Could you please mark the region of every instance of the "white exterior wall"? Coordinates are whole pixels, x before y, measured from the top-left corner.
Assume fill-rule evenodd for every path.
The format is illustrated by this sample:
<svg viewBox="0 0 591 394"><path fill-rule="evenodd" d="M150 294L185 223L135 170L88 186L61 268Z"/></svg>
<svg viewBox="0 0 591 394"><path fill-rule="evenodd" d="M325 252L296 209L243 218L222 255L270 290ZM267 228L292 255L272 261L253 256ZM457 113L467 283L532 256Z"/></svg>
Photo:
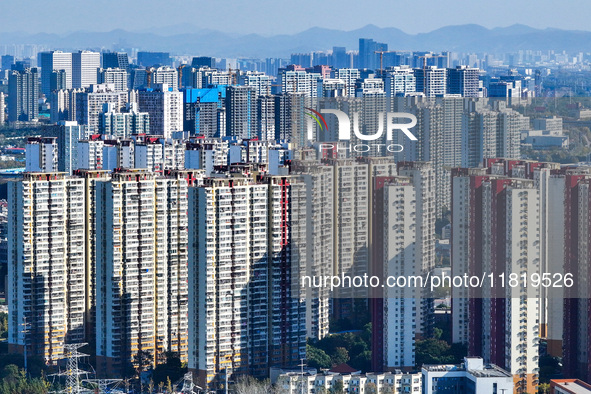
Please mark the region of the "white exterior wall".
<svg viewBox="0 0 591 394"><path fill-rule="evenodd" d="M235 178L233 186L229 187L227 179L212 180L208 186L193 188L189 191L189 238L197 241L189 243L189 254L194 259L189 264L189 298L198 300L189 311L189 342L193 347L189 351L189 368L197 370L206 378L204 384L211 384L218 373L226 368L234 370L248 367L249 346L257 346L249 342L248 332L256 327L266 332L268 314L257 313L256 319L251 315L253 306L248 300L252 294L249 286L252 271L266 255L267 247L268 187L262 184L251 184L244 179Z"/></svg>
<svg viewBox="0 0 591 394"><path fill-rule="evenodd" d="M9 307L8 328L8 344L24 346L26 334L27 342L40 347L29 347L28 351L43 358L48 364L56 364L58 360L64 358L63 344L84 341L85 288L84 284L85 252L84 242L85 238L83 187L83 179L68 179L57 173L49 174L34 173L25 175L23 181L9 182L8 251L8 278L7 299ZM24 334L25 317L29 332Z"/></svg>
<svg viewBox="0 0 591 394"><path fill-rule="evenodd" d="M417 235L416 210L416 191L407 178L405 184L385 186L384 211L385 218L384 225L384 230L388 234L384 254L386 271L384 276L414 275L417 270L417 260L415 259ZM414 289L394 287L386 290L387 297L384 301L384 331L385 363L386 367L411 367L415 365L415 337L417 329L417 318L418 312Z"/></svg>
<svg viewBox="0 0 591 394"><path fill-rule="evenodd" d="M163 135L166 139L170 138L173 132L183 130L183 105L182 107L183 96L181 92L176 91L170 92L163 88L167 85L163 85L162 89L166 91L138 91L138 98L139 108L141 112L148 112L150 119L150 133L156 135Z"/></svg>
<svg viewBox="0 0 591 394"><path fill-rule="evenodd" d="M97 52L83 51L72 54L72 88L86 88L93 84L97 84L97 71L100 67L100 58L101 54Z"/></svg>
<svg viewBox="0 0 591 394"><path fill-rule="evenodd" d="M54 172L58 171L58 147L55 139L51 139L52 141L43 140L39 141L29 141L26 146L25 159L25 171L30 172Z"/></svg>
<svg viewBox="0 0 591 394"><path fill-rule="evenodd" d="M78 156L77 162L80 169L87 169L92 170L103 169L103 152L104 140L84 140L78 142L77 152Z"/></svg>

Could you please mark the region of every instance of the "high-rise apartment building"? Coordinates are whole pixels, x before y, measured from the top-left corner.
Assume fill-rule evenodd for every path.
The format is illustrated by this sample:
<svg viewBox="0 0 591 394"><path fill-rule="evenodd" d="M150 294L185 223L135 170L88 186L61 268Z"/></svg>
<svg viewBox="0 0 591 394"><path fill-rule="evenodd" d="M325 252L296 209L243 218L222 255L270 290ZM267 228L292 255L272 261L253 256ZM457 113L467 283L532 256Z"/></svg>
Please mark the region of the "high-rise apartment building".
<svg viewBox="0 0 591 394"><path fill-rule="evenodd" d="M163 67L153 68L153 67L149 69L150 76L147 78L151 78L151 84L167 84L168 88L174 91L178 91L178 74L177 70L171 67L165 66L161 66Z"/></svg>
<svg viewBox="0 0 591 394"><path fill-rule="evenodd" d="M558 333L554 333L549 323L548 330L548 339L549 347L554 341L553 355L562 356L565 377L583 379L587 382L591 376L591 344L590 339L591 328L589 309L591 302L591 292L589 282L583 278L587 278L590 264L589 243L590 226L589 222L591 195L591 176L589 168L565 168L551 178L550 192L556 193L561 200L552 205L551 211L554 215L552 225L562 229L562 248L549 248L550 262L559 261L563 266L563 271L557 271L555 267L549 272L561 272L572 275L575 285L570 288L564 288L563 293L555 294L557 302L549 302L549 306L558 309L559 314L553 318L558 319L562 313L562 349L559 341L555 341ZM550 321L552 309L548 308Z"/></svg>
<svg viewBox="0 0 591 394"><path fill-rule="evenodd" d="M259 181L241 176L205 178L203 186L189 189L189 254L193 260L189 264L189 299L197 300L189 309L189 368L197 373L199 384L215 390L223 383L223 374L233 376L247 374L254 376L266 376L268 367L296 365L299 357L305 357L305 336L303 304L298 295L290 292L298 287L291 285L293 270L291 247L290 191L292 182L290 177L267 178Z"/></svg>
<svg viewBox="0 0 591 394"><path fill-rule="evenodd" d="M255 87L247 86L228 86L226 92L226 135L244 139L249 139L257 136L257 96Z"/></svg>
<svg viewBox="0 0 591 394"><path fill-rule="evenodd" d="M5 94L0 92L0 125L4 125L4 124L6 120L6 115L5 108L6 110L5 101Z"/></svg>
<svg viewBox="0 0 591 394"><path fill-rule="evenodd" d="M549 164L512 160L493 159L485 161L485 168L475 169L454 169L452 179L452 274L467 273L471 275L514 273L527 275L543 272L557 272L551 268L555 256L551 250L560 248L560 241L555 240L555 234L564 230L550 227L550 220L557 217L548 209L559 195L550 191L550 170L554 168ZM495 363L513 374L517 392L533 392L538 383L538 364L540 335L546 336L547 324L555 325L553 320L560 319L552 309L553 303L542 297L544 292L538 287L492 287L487 285L480 292L463 287L452 289L453 309L453 341L468 344L468 355L481 356L487 362Z"/></svg>
<svg viewBox="0 0 591 394"><path fill-rule="evenodd" d="M97 52L85 51L80 51L72 54L72 88L87 88L97 83L97 71L100 67L100 58L101 54Z"/></svg>
<svg viewBox="0 0 591 394"><path fill-rule="evenodd" d="M137 141L135 145L135 167L147 169L150 171L164 174L168 170L179 170L185 168L185 145L180 141L176 140L168 141L161 137L149 136L141 141Z"/></svg>
<svg viewBox="0 0 591 394"><path fill-rule="evenodd" d="M263 140L271 140L275 139L276 130L275 129L275 97L270 95L257 96L257 137Z"/></svg>
<svg viewBox="0 0 591 394"><path fill-rule="evenodd" d="M58 146L56 137L29 137L27 141L25 160L25 170L28 172L58 172Z"/></svg>
<svg viewBox="0 0 591 394"><path fill-rule="evenodd" d="M104 84L92 85L87 91L76 94L76 119L78 123L87 125L87 134L95 134L99 132L100 118L105 104L112 104L115 110L120 111L125 107L129 100L127 91L116 91L113 85Z"/></svg>
<svg viewBox="0 0 591 394"><path fill-rule="evenodd" d="M193 135L202 135L206 137L218 137L225 136L226 131L225 126L225 111L224 106L225 104L226 86L220 86L218 87L203 89L195 89L189 88L183 89L184 106L183 111L184 115L183 124L183 130L188 131Z"/></svg>
<svg viewBox="0 0 591 394"><path fill-rule="evenodd" d="M59 90L66 89L67 81L67 75L65 70L53 70L50 76L50 90L52 93Z"/></svg>
<svg viewBox="0 0 591 394"><path fill-rule="evenodd" d="M335 172L334 188L335 192L335 243L338 247L335 251L334 270L335 275L347 274L352 276L362 275L368 271L369 221L369 169L367 164L357 162L353 159L333 159L325 162L333 167ZM348 304L341 308L337 306L333 312L336 318L350 318L353 311L347 300L342 304ZM339 297L347 299L360 296L356 293L344 291Z"/></svg>
<svg viewBox="0 0 591 394"><path fill-rule="evenodd" d="M25 345L28 357L35 356L42 358L47 364L55 364L65 357L64 344L84 342L85 336L85 284L84 268L85 246L84 201L83 197L84 183L82 179L64 177L63 173L50 172L44 173L25 173L22 180L10 183L8 194L9 207L8 251L9 255L8 274L8 288L9 322L8 345L14 351L23 352Z"/></svg>
<svg viewBox="0 0 591 394"><path fill-rule="evenodd" d="M407 66L400 66L389 69L386 71L385 86L385 90L388 97L404 96L410 93L414 93L417 91L416 82L416 78L413 69Z"/></svg>
<svg viewBox="0 0 591 394"><path fill-rule="evenodd" d="M290 66L290 68L279 70L278 83L281 87L281 93L302 93L307 97L318 97L318 81L320 78L320 73L308 72L301 68Z"/></svg>
<svg viewBox="0 0 591 394"><path fill-rule="evenodd" d="M183 93L176 91L169 91L167 84L157 84L154 89L139 90L137 94L139 109L142 112L148 112L150 121L150 132L154 135L162 135L166 138L170 138L173 132L183 130Z"/></svg>
<svg viewBox="0 0 591 394"><path fill-rule="evenodd" d="M38 54L38 64L41 68L41 91L46 97L50 97L51 90L50 83L51 75L54 70L64 70L66 73L66 89L71 89L73 80L72 57L72 53L57 51L51 51L47 52L42 52Z"/></svg>
<svg viewBox="0 0 591 394"><path fill-rule="evenodd" d="M104 167L103 150L105 143L100 134L89 135L88 139L82 139L78 141L76 150L77 150L77 169L92 170L99 170L108 169Z"/></svg>
<svg viewBox="0 0 591 394"><path fill-rule="evenodd" d="M345 85L346 92L348 97L355 97L355 91L357 80L361 79L361 74L358 69L350 68L340 68L335 71L335 78L344 81Z"/></svg>
<svg viewBox="0 0 591 394"><path fill-rule="evenodd" d="M115 91L126 91L128 86L128 73L125 69L119 68L102 68L98 70L98 74L96 83L101 84L112 84Z"/></svg>
<svg viewBox="0 0 591 394"><path fill-rule="evenodd" d="M458 66L455 68L451 68L447 69L447 94L458 94L464 97L479 97L480 93L479 81L480 69L466 66Z"/></svg>
<svg viewBox="0 0 591 394"><path fill-rule="evenodd" d="M70 175L78 168L78 141L86 138L86 127L74 121L59 121L58 124L60 127L60 134L58 140L58 169L60 172L64 172Z"/></svg>
<svg viewBox="0 0 591 394"><path fill-rule="evenodd" d="M285 94L275 95L275 139L289 140L297 146L302 147L307 145L307 118L305 108L310 106L310 98L303 93L297 93L295 94Z"/></svg>
<svg viewBox="0 0 591 394"><path fill-rule="evenodd" d="M123 375L127 368L144 369L164 362L168 351L177 352L183 362L187 359L187 249L187 181L181 175L169 178L156 178L154 173L143 170L115 172L110 180L96 183L96 335L97 373L102 374Z"/></svg>
<svg viewBox="0 0 591 394"><path fill-rule="evenodd" d="M373 188L371 274L382 278L417 275L422 276L434 268L435 262L435 244L434 240L435 224L435 191L434 172L431 164L422 162L403 162L398 164L398 176L376 176L372 178ZM389 288L372 296L372 321L375 328L372 340L372 368L376 370L411 369L415 366L415 339L429 331L428 322L433 311L431 300L422 294L420 288L410 286Z"/></svg>
<svg viewBox="0 0 591 394"><path fill-rule="evenodd" d="M422 93L427 97L443 97L447 92L447 69L434 66L428 66L423 68L417 68L413 69L416 80L416 91Z"/></svg>
<svg viewBox="0 0 591 394"><path fill-rule="evenodd" d="M347 95L346 85L344 81L339 79L333 78L328 78L324 79L321 79L318 84L318 97L346 97Z"/></svg>
<svg viewBox="0 0 591 394"><path fill-rule="evenodd" d="M334 167L311 161L296 161L292 168L294 174L300 175L304 187L294 188L292 194L292 215L297 222L306 224L304 228L293 227L294 238L292 248L298 253L301 261L305 262L305 266L300 268L304 275L311 276L333 275L334 257L334 229ZM301 290L306 301L306 335L311 338L322 339L329 333L330 303L329 288L321 287L305 287Z"/></svg>
<svg viewBox="0 0 591 394"><path fill-rule="evenodd" d="M8 82L9 86L8 103L8 122L27 121L33 121L38 118L39 110L38 97L39 99L39 90L38 73L36 68L27 68L22 71L12 70L9 74Z"/></svg>
<svg viewBox="0 0 591 394"><path fill-rule="evenodd" d="M246 86L254 87L257 95L271 95L271 83L272 81L269 75L259 72L249 71L245 73L240 75L238 79L238 84Z"/></svg>
<svg viewBox="0 0 591 394"><path fill-rule="evenodd" d="M521 155L521 132L529 130L529 118L515 110L507 107L505 102L492 102L489 106L485 106L480 102L471 102L472 109L464 112L461 125L462 129L462 151L460 155L462 166L469 167L478 166L484 159L500 157L518 159ZM450 97L443 100L450 100Z"/></svg>
<svg viewBox="0 0 591 394"><path fill-rule="evenodd" d="M103 105L103 111L100 115L98 133L108 135L119 138L128 138L135 134L150 134L150 122L149 113L145 112L139 112L137 103L128 103L125 112L118 112L112 102Z"/></svg>

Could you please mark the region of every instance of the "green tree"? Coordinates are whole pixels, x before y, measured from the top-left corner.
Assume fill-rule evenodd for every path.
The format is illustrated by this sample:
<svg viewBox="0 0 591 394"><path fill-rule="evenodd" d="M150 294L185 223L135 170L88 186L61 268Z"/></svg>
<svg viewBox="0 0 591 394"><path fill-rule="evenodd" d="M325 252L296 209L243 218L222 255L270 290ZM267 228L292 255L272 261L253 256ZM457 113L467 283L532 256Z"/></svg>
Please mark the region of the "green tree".
<svg viewBox="0 0 591 394"><path fill-rule="evenodd" d="M350 358L349 359L349 354L346 348L342 347L337 347L333 356L331 357L332 359L333 364L337 365L348 362Z"/></svg>
<svg viewBox="0 0 591 394"><path fill-rule="evenodd" d="M354 368L362 371L367 372L371 370L371 356L372 354L370 350L367 350L357 355L350 360L349 365Z"/></svg>
<svg viewBox="0 0 591 394"><path fill-rule="evenodd" d="M330 368L332 364L332 360L324 351L315 347L311 345L307 345L306 352L307 354L308 366L319 369L322 368Z"/></svg>
<svg viewBox="0 0 591 394"><path fill-rule="evenodd" d="M441 339L443 332L443 330L439 328L435 327L434 329L433 327L433 337L438 340Z"/></svg>
<svg viewBox="0 0 591 394"><path fill-rule="evenodd" d="M8 332L8 317L7 313L0 313L0 338L7 338Z"/></svg>
<svg viewBox="0 0 591 394"><path fill-rule="evenodd" d="M0 394L44 394L48 393L49 384L42 378L30 378L26 376L24 370L20 369L15 365L12 364L5 367L0 374Z"/></svg>

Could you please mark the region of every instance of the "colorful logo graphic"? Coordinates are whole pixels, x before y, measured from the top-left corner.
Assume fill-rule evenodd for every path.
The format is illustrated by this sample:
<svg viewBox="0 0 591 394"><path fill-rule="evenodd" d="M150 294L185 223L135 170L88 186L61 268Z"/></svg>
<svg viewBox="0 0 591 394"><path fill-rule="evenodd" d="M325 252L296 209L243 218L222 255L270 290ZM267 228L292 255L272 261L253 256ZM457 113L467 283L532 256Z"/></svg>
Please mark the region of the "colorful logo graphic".
<svg viewBox="0 0 591 394"><path fill-rule="evenodd" d="M324 128L324 132L328 133L328 127L326 122L323 116L318 112L310 108L304 108L309 111L311 111L306 113L306 114L315 120L321 130Z"/></svg>

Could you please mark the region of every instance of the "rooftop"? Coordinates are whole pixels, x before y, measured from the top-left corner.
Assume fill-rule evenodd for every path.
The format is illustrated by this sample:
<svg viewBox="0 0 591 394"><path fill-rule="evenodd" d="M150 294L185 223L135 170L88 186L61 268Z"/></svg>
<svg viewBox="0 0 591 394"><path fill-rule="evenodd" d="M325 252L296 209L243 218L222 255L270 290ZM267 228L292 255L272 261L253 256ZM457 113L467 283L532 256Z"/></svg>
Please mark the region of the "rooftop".
<svg viewBox="0 0 591 394"><path fill-rule="evenodd" d="M591 394L591 385L583 381L576 379L558 379L554 380L551 380L551 388L559 388L563 391L573 394Z"/></svg>
<svg viewBox="0 0 591 394"><path fill-rule="evenodd" d="M464 357L464 363L456 365L451 364L443 365L424 365L423 369L429 372L460 372L464 371L477 378L504 377L513 377L510 373L499 367L493 364L484 364L482 359L477 357Z"/></svg>

